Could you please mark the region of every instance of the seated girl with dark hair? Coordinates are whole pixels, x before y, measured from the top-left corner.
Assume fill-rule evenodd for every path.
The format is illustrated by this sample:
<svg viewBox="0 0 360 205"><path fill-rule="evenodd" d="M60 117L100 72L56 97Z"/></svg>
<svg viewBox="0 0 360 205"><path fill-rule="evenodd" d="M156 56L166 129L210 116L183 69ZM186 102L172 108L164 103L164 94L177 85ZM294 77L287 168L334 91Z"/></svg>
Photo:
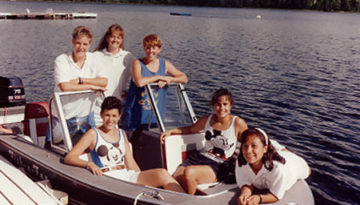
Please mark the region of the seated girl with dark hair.
<svg viewBox="0 0 360 205"><path fill-rule="evenodd" d="M91 171L95 175L99 176L104 175L111 177L144 185L147 185L155 187L162 187L165 189L180 192L184 192L184 191L178 182L163 168L153 169L141 171L134 159L132 155L127 137L124 131L116 126L120 118L122 109L121 102L118 98L112 96L105 98L101 106L101 113L100 113L103 123L100 127L94 128L87 131L69 153L65 156L64 163L85 168ZM79 156L88 148L90 151L91 160L87 161L80 159Z"/></svg>
<svg viewBox="0 0 360 205"><path fill-rule="evenodd" d="M241 193L237 200L238 204L251 204L270 203L278 201L284 196L285 192L291 188L295 184L297 180L307 178L310 174L310 169L304 159L287 150L279 150L274 148L272 142L264 131L258 128L250 128L242 133L240 140L241 144L239 156L235 170L236 178L237 183L241 190ZM261 189L268 189L270 193L253 195L254 188Z"/></svg>
<svg viewBox="0 0 360 205"><path fill-rule="evenodd" d="M217 90L212 94L211 101L211 105L213 109L213 114L201 117L196 123L190 126L171 129L162 133L160 137L162 144L167 137L174 134L186 134L197 133L201 131L205 131L205 145L203 149L193 153L183 162L178 167L173 175L189 194L195 194L197 189L197 184L212 183L219 181L219 175L223 175L221 167L225 164L228 158L232 156L236 148L236 143L242 132L247 129L247 125L243 119L231 114L231 110L234 103L233 94L227 89L222 88Z"/></svg>

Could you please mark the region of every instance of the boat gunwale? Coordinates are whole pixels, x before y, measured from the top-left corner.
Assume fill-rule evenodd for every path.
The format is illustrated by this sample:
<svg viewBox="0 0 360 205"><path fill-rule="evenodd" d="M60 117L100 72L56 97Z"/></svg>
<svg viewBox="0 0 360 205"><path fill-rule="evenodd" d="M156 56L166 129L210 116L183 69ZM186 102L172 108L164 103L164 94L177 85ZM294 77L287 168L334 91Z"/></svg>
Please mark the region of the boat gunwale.
<svg viewBox="0 0 360 205"><path fill-rule="evenodd" d="M171 201L158 201L157 199L147 198L142 198L139 200L147 203L162 204L174 203L175 202L170 200L179 197L176 201L180 200L186 202L196 203L196 201L203 203L205 199L213 200L220 196L228 192L230 193L230 190L224 193L208 195L192 195L184 193L180 193L158 188L142 185L108 177L103 178L93 177L92 173L82 168L68 165L61 162L63 157L61 154L49 151L27 141L20 136L13 135L9 135L3 139L10 139L15 141L15 143L1 139L0 137L0 145L5 144L9 150L11 150L25 159L48 171L57 175L70 182L75 182L80 185L88 187L98 191L110 197L121 196L120 197L132 202L137 195L143 192L150 192L154 191L158 192ZM21 145L16 143L26 143L31 149L32 155L27 154L25 149L20 148ZM128 189L139 189L139 193L131 194ZM118 186L112 186L116 180ZM119 191L119 187L123 187L123 191ZM41 160L41 158L48 158L48 160ZM124 184L130 187L124 188ZM229 199L230 195L224 198ZM183 200L185 196L188 200ZM33 153L39 153L34 156ZM44 154L47 156L39 156ZM231 194L232 197L235 194ZM53 158L58 160L51 159Z"/></svg>

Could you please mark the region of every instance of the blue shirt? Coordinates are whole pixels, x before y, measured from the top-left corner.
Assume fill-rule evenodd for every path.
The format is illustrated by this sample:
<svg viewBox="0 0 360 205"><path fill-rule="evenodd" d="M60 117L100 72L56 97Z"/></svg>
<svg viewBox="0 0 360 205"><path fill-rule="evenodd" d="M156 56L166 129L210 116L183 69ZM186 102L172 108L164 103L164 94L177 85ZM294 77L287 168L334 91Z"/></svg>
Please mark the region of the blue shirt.
<svg viewBox="0 0 360 205"><path fill-rule="evenodd" d="M124 129L127 130L134 131L137 127L141 126L145 127L151 122L152 124L157 122L156 120L155 113L152 111L150 99L146 91L145 87L137 87L135 83L131 79L128 95L125 104L122 121ZM164 119L165 108L166 102L166 93L167 87L160 89L157 86L153 91L156 102L162 119ZM159 68L157 72L151 72L146 66L140 58L141 72L142 77L149 77L157 75L166 76L165 65L165 59L159 59ZM150 122L150 117L152 118Z"/></svg>

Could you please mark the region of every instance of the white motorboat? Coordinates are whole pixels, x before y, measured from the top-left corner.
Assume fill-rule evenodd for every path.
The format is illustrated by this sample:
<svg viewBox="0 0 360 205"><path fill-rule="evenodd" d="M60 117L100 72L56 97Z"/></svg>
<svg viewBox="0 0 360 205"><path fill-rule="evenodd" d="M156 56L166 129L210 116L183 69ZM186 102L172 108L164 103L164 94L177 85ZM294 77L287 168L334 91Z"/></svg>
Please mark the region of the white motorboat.
<svg viewBox="0 0 360 205"><path fill-rule="evenodd" d="M25 113L24 120L24 131L30 138L31 142L23 135L0 135L0 153L17 166L22 167L30 175L39 179L49 180L54 188L67 192L71 200L88 204L209 204L236 204L236 200L239 194L239 190L235 184L216 183L209 185L199 185L197 195L183 194L152 187L144 186L104 176L100 177L94 175L86 169L63 164L63 158L77 140L70 137L62 107L62 103L68 98L83 96L88 97L97 95L92 91L81 91L79 92L68 92L54 93L47 106L46 102L27 103ZM153 92L155 85L146 86L154 116L157 118L157 127L152 125L145 129L127 133L132 143L134 157L142 170L161 167L165 168L172 174L178 166L190 152L203 147L205 143L204 133L200 133L188 135L174 135L167 138L164 145L159 142L159 133L170 128L187 125L195 122L196 118L183 85L179 84L169 86L168 90L165 116L165 120L161 119ZM296 183L277 204L295 203L300 204L314 204L313 195L307 183L302 180ZM54 114L56 111L59 121L60 139L54 135L54 126L50 126L51 140L50 146L45 150L43 140L47 124L46 119ZM49 124L52 125L52 117ZM83 157L86 158L86 152ZM24 105L16 105L15 107Z"/></svg>

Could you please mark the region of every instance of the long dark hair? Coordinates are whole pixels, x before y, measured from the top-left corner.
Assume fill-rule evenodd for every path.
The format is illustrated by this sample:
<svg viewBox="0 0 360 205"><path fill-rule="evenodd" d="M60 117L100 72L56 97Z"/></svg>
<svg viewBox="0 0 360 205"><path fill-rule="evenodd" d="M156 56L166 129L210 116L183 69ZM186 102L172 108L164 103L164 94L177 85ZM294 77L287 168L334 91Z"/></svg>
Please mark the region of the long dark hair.
<svg viewBox="0 0 360 205"><path fill-rule="evenodd" d="M103 49L108 47L108 45L107 38L114 32L119 32L119 33L122 38L122 42L120 46L120 48L124 50L124 31L122 27L118 24L114 24L110 26L104 35L101 39L99 44L95 50L95 51L99 51L103 50Z"/></svg>
<svg viewBox="0 0 360 205"><path fill-rule="evenodd" d="M261 159L263 163L265 168L270 171L272 171L274 165L273 164L273 160L278 161L283 164L287 163L286 162L284 158L280 155L279 154L272 145L270 140L266 133L262 130L258 128L249 128L242 133L240 140L241 144L239 152L238 162L239 166L243 166L247 163L243 155L242 150L243 144L248 140L250 136L254 136L254 135L259 138L263 145L264 146L268 145L268 149Z"/></svg>

